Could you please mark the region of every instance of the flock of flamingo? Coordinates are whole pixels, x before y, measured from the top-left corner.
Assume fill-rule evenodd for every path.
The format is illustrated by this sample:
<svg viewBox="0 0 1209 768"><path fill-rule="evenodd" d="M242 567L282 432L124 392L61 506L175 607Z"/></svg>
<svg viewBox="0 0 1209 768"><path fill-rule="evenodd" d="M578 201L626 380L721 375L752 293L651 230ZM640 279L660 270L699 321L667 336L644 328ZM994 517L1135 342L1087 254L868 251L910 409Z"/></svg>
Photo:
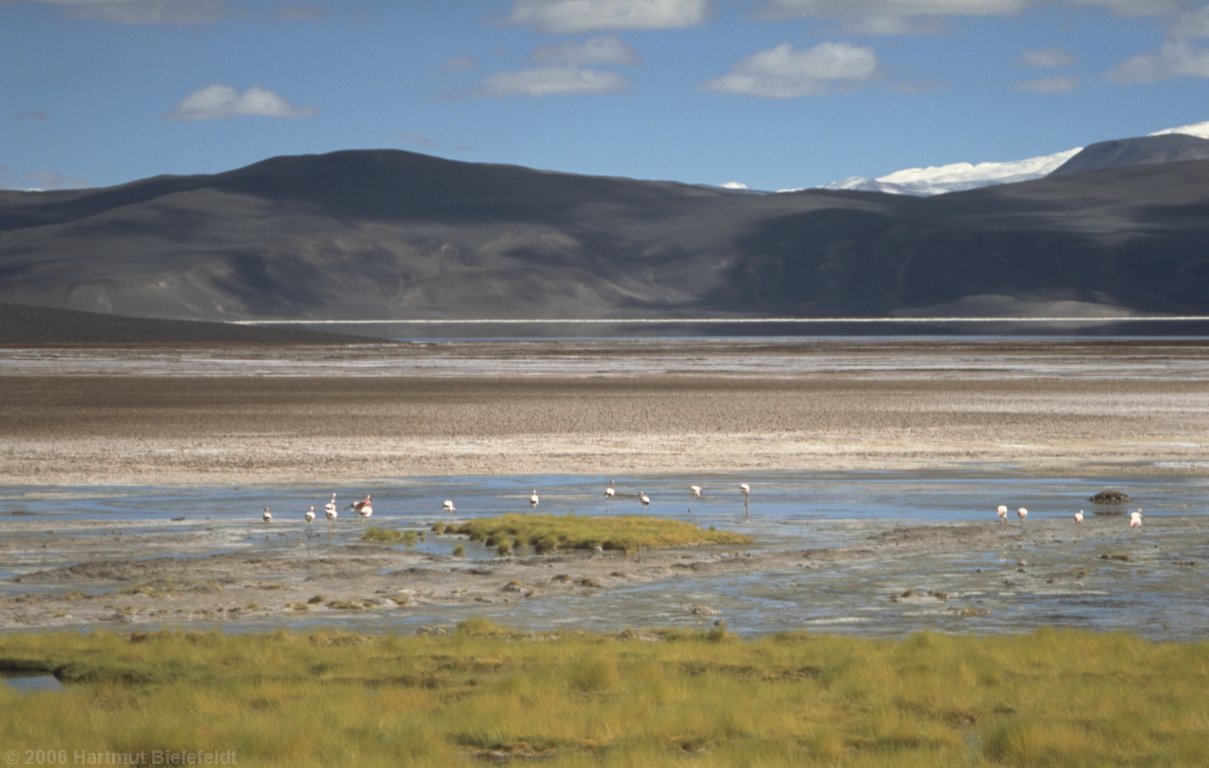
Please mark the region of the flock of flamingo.
<svg viewBox="0 0 1209 768"><path fill-rule="evenodd" d="M1128 526L1132 531L1141 528L1143 514L1140 508L1130 513ZM1006 505L1001 504L997 508L996 512L998 518L1001 523L1006 523L1009 510ZM1024 507L1019 507L1016 512L1017 516L1021 523L1025 521L1028 515L1028 509ZM1076 524L1082 524L1085 518L1084 511L1081 509L1075 513L1073 517Z"/></svg>
<svg viewBox="0 0 1209 768"><path fill-rule="evenodd" d="M367 494L364 499L348 504L344 510L354 510L362 521L368 520L373 515L372 496ZM338 517L337 493L333 493L331 499L325 506L325 514L330 531ZM616 496L616 485L614 480L610 480L604 491L605 501L612 501ZM308 525L316 519L316 509L312 504L304 514L304 520ZM749 484L745 482L738 486L747 507L751 489ZM445 499L442 505L442 511L448 513L456 513L456 507L452 499ZM703 498L702 486L694 484L688 487L692 498ZM639 490L637 496L643 508L650 506L651 500L645 491ZM537 489L533 489L529 499L530 508L535 508L541 503ZM274 518L270 509L266 504L261 516L264 523L271 523Z"/></svg>
<svg viewBox="0 0 1209 768"><path fill-rule="evenodd" d="M372 496L367 494L364 499L348 504L344 509L354 511L363 522L367 520L373 515ZM337 495L333 493L331 499L325 504L325 514L330 531L338 517ZM1128 526L1132 531L1141 528L1143 514L1140 508L1130 513ZM608 502L616 498L616 482L611 479L602 493ZM1007 523L1009 509L1007 505L1001 504L995 510L1000 523ZM746 509L752 488L745 481L737 486L743 496ZM694 483L687 487L692 498L703 498L703 487ZM643 509L650 505L651 499L643 490L639 490L637 496ZM316 509L312 504L304 515L304 520L308 525L316 519ZM537 489L533 489L529 499L530 508L536 508L541 503ZM456 507L452 499L445 499L442 505L442 511L448 513L456 512ZM1021 506L1015 511L1020 522L1024 523L1029 513L1026 507ZM267 505L262 512L262 522L271 523L273 518L270 510ZM1074 514L1075 524L1083 524L1085 512L1081 509Z"/></svg>

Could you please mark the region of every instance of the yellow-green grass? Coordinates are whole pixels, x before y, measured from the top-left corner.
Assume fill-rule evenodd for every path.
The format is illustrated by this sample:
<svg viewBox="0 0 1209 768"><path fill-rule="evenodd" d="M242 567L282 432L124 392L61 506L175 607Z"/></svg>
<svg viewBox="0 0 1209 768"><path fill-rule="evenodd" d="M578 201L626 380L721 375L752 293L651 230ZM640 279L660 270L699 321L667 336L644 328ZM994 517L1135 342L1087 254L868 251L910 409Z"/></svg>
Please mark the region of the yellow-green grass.
<svg viewBox="0 0 1209 768"><path fill-rule="evenodd" d="M752 543L752 538L742 534L702 528L689 522L645 516L508 515L473 520L457 525L442 525L437 532L465 535L490 547L499 547L502 553L528 547L539 554L561 549L599 549L632 552L637 550L711 545L743 545Z"/></svg>
<svg viewBox="0 0 1209 768"><path fill-rule="evenodd" d="M62 692L21 692L0 683L0 745L21 757L59 749L75 755L233 754L239 765L469 766L502 759L556 766L606 765L631 766L1209 766L1209 643L1155 643L1131 635L1047 630L1016 636L915 635L904 639L864 639L794 633L741 641L722 630L533 635L515 633L483 620L471 620L449 635L366 636L330 630L249 635L168 631L135 635L104 632L0 635L0 669L53 670L66 682Z"/></svg>
<svg viewBox="0 0 1209 768"><path fill-rule="evenodd" d="M371 543L400 544L408 546L413 546L419 541L424 539L424 533L420 531L410 530L403 531L373 526L366 529L361 536L362 541Z"/></svg>

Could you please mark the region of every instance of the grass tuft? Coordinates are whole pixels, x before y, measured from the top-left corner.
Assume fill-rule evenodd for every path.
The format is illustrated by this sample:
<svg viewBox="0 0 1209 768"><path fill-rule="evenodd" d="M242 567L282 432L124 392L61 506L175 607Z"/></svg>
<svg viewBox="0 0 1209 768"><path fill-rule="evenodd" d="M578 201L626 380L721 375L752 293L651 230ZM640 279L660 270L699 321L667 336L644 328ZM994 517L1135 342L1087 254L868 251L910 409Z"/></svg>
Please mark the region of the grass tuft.
<svg viewBox="0 0 1209 768"><path fill-rule="evenodd" d="M688 522L641 516L511 515L474 520L447 526L446 532L466 536L473 541L483 541L486 546L499 548L501 554L530 545L539 555L561 550L587 550L598 549L631 552L648 549L717 545L744 545L752 543L752 539L744 534L703 529Z"/></svg>

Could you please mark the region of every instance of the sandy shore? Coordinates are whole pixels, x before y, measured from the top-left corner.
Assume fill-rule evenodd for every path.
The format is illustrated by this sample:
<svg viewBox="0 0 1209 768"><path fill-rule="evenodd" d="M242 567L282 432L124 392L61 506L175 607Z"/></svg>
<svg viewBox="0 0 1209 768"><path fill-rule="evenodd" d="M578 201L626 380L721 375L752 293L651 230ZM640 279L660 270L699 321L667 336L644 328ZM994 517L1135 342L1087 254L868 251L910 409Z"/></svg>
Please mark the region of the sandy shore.
<svg viewBox="0 0 1209 768"><path fill-rule="evenodd" d="M1012 344L995 367L995 348L973 350L990 367L965 368L960 344L936 349L924 345L895 347L896 359L872 358L867 348L822 350L817 368L797 352L791 373L780 372L776 358L756 371L664 361L664 347L651 354L652 365L604 376L595 365L578 374L581 357L565 364L547 359L540 377L495 364L519 353L503 345L496 360L441 358L445 367L417 368L424 351L409 350L396 369L364 376L334 368L265 376L280 360L272 356L247 363L247 375L210 375L204 355L151 374L139 367L138 352L129 353L132 373L54 373L54 365L0 366L0 484L286 483L465 474L637 474L752 470L937 469L973 464L1004 465L1032 474L1209 473L1209 380L1198 364L1209 356L1201 346L1129 346L1133 367L1123 361L1118 374L1109 364L1120 347L1066 349ZM519 351L541 366L543 348Z"/></svg>

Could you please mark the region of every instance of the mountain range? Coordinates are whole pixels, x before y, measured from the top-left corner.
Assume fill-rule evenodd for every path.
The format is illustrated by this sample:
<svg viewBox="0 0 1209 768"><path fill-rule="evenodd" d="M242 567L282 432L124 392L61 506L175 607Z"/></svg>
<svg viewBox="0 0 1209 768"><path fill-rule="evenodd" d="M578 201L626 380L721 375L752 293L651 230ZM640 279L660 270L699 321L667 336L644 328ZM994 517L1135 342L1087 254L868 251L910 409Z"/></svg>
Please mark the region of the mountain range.
<svg viewBox="0 0 1209 768"><path fill-rule="evenodd" d="M1209 294L1209 163L1204 138L1175 133L1094 145L1068 156L1043 178L924 197L825 188L764 195L675 183L573 175L512 166L459 162L396 150L351 150L321 155L277 157L217 175L156 177L110 188L38 192L0 192L0 302L131 316L199 320L758 317L1052 315L1089 317L1205 313Z"/></svg>

